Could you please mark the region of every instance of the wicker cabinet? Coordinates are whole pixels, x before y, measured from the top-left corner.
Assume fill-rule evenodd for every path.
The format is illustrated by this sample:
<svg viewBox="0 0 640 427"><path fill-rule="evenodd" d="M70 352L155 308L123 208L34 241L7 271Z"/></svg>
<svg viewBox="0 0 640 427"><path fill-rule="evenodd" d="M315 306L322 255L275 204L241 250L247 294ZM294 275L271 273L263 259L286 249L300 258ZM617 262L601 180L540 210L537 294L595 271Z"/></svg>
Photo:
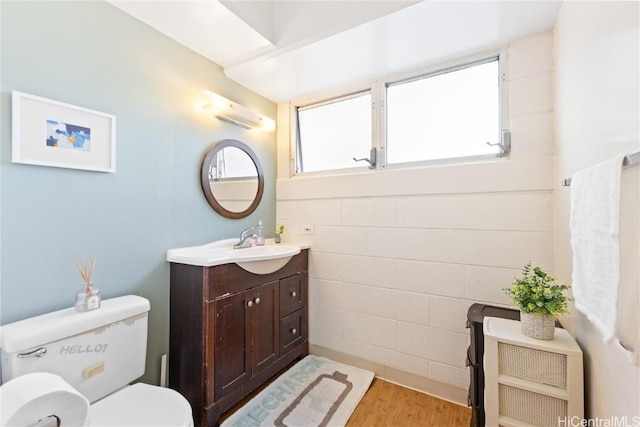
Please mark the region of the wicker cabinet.
<svg viewBox="0 0 640 427"><path fill-rule="evenodd" d="M487 426L547 426L570 425L569 419L576 417L583 418L583 368L582 351L567 330L556 328L555 339L547 341L530 338L522 335L519 321L487 317L483 324L485 345L484 363L485 377L485 406Z"/></svg>

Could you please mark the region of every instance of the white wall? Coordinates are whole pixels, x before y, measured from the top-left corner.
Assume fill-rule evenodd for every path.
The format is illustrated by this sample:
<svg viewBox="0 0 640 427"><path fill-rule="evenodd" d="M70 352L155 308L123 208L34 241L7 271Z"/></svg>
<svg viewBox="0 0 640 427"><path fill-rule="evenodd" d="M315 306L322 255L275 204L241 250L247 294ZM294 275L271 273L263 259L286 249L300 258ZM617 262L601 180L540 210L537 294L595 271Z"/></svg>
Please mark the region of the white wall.
<svg viewBox="0 0 640 427"><path fill-rule="evenodd" d="M280 104L278 110L278 148L277 223L287 227L283 238L311 242L310 267L310 341L315 347L345 354L371 367L380 376L465 404L469 377L465 362L468 338L465 322L467 308L475 302L505 304L509 302L503 292L528 260L548 270L554 270L553 241L553 169L552 34L546 33L513 43L508 50L509 92L513 153L510 159L478 163L318 177L290 177L291 153L289 149L291 127L288 104ZM302 225L314 225L315 235L300 234Z"/></svg>
<svg viewBox="0 0 640 427"><path fill-rule="evenodd" d="M556 119L557 169L559 178L569 177L575 172L621 154L631 153L640 150L640 114L639 65L640 59L639 2L565 2L555 28L556 86ZM591 418L600 418L640 416L640 369L630 364L624 351L617 343L603 344L590 322L574 309L576 334L585 356L586 415ZM621 253L624 262L621 268L621 282L633 287L637 290L640 285L638 277L640 265L640 233L638 208L640 168L636 167L624 170L622 176ZM570 282L572 268L569 229L569 188L558 188L556 204L556 268L560 279ZM635 318L626 319L638 334L640 329L636 311Z"/></svg>

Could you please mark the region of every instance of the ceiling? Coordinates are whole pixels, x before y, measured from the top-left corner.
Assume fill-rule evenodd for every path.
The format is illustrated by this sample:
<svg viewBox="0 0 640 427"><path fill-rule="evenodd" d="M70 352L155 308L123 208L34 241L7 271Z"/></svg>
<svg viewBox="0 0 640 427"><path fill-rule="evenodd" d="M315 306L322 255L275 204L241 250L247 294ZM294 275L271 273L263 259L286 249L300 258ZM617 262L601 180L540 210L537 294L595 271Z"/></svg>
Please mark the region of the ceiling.
<svg viewBox="0 0 640 427"><path fill-rule="evenodd" d="M186 46L221 65L228 77L273 101L280 102L329 91L418 67L504 45L509 42L553 29L562 1L518 0L459 0L386 1L350 0L183 0L179 1L151 0L143 1L109 0L112 4Z"/></svg>

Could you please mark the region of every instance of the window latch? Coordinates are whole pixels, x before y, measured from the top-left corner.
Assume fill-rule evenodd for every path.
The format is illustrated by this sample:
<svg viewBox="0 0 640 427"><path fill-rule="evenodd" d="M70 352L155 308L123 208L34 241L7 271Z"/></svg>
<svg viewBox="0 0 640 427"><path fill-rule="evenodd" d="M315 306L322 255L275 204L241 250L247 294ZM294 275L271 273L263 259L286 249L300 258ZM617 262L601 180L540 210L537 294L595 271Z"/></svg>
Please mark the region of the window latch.
<svg viewBox="0 0 640 427"><path fill-rule="evenodd" d="M352 159L356 162L365 161L370 164L369 169L373 169L372 170L376 168L376 155L377 151L376 148L371 148L370 153L370 157L368 158L362 158L358 159L354 157Z"/></svg>
<svg viewBox="0 0 640 427"><path fill-rule="evenodd" d="M496 157L506 157L510 155L511 147L511 133L505 129L501 133L501 142L495 143L486 142L487 145L492 146L498 146L500 150Z"/></svg>

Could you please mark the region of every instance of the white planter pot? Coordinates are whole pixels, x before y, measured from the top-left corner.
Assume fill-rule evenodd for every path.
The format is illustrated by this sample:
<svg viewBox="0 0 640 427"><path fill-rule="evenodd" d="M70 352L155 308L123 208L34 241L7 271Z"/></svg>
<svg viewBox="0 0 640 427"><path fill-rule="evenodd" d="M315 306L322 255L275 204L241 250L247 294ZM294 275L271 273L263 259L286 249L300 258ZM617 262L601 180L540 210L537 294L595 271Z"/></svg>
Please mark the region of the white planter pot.
<svg viewBox="0 0 640 427"><path fill-rule="evenodd" d="M544 340L550 340L554 339L555 327L555 317L550 315L538 315L530 313L520 313L521 330L524 335L537 339Z"/></svg>

